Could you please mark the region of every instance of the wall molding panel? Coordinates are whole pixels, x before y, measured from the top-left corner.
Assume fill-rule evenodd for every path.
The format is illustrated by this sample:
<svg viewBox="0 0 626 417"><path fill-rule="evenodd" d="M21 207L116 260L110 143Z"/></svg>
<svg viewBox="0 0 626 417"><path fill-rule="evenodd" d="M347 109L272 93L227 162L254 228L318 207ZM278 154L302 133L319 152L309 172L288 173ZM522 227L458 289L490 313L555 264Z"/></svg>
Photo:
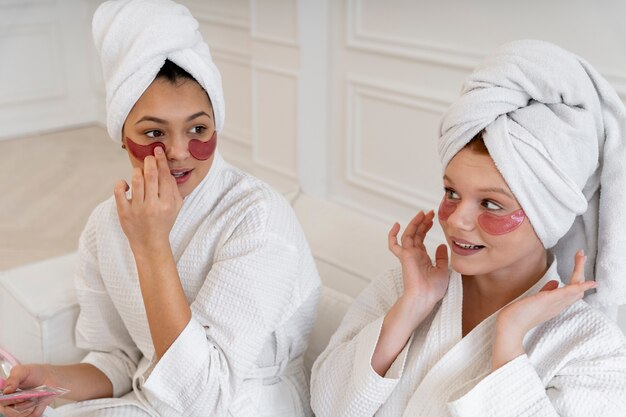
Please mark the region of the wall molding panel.
<svg viewBox="0 0 626 417"><path fill-rule="evenodd" d="M259 5L259 0L250 0L251 17L250 22L250 36L252 40L270 43L280 46L286 46L296 48L299 46L298 41L297 29L298 25L297 2L293 1L288 1L287 4L296 4L295 12L292 16L283 14L283 17L293 21L290 23L293 25L295 32L291 34L264 33L259 24L259 8L267 5Z"/></svg>
<svg viewBox="0 0 626 417"><path fill-rule="evenodd" d="M394 84L382 81L373 81L355 77L349 77L347 85L347 107L346 111L347 127L347 147L345 177L347 183L395 201L410 207L418 207L426 204L430 205L437 204L440 196L434 196L429 193L419 190L419 187L405 185L368 171L363 166L363 162L359 151L362 147L362 130L364 123L362 116L362 101L366 98L386 102L421 112L426 112L439 116L451 103L431 93L401 88Z"/></svg>
<svg viewBox="0 0 626 417"><path fill-rule="evenodd" d="M298 71L282 67L257 63L253 62L252 67L252 110L253 124L252 144L253 151L252 156L255 164L265 169L293 180L297 180L296 144L294 140L297 136L297 124L295 118L295 110L297 106L297 100L299 76ZM285 132L284 124L279 130L275 127L276 131L283 135L286 141L291 141L294 148L293 155L287 156L278 161L269 159L264 153L272 149L279 150L269 144L261 143L269 137L269 132L264 132L260 125L262 123L260 119L273 115L278 115L289 109L294 110L293 130ZM262 83L259 79L265 75L273 76L292 86L294 95L286 102L282 100L277 100L273 97L270 98L272 108L267 108L260 104L260 90ZM275 126L280 126L278 119ZM261 113L268 110L268 114Z"/></svg>
<svg viewBox="0 0 626 417"><path fill-rule="evenodd" d="M486 51L479 51L457 47L443 43L437 43L422 40L366 31L362 26L362 5L360 0L346 0L347 15L346 17L347 47L354 49L376 54L389 55L411 60L416 60L425 62L445 65L466 70L472 70L486 54Z"/></svg>
<svg viewBox="0 0 626 417"><path fill-rule="evenodd" d="M202 22L242 29L249 29L249 16L240 10L238 11L228 10L215 4L217 2L210 2L199 0L187 0L185 3L187 4L195 18L202 23Z"/></svg>
<svg viewBox="0 0 626 417"><path fill-rule="evenodd" d="M0 106L44 100L61 99L66 96L66 81L63 75L63 69L57 57L61 55L60 46L60 39L57 27L51 22L44 24L23 25L13 29L9 33L8 29L0 28L0 43L6 53L9 44L14 46L6 56L16 55L12 65L13 74L7 73L0 82L0 86L6 83L0 96ZM46 72L49 76L45 80L34 76L27 79L20 77L15 77L15 74L27 74L35 67L37 73L41 71L40 63L28 61L39 61L43 55L46 66ZM32 53L17 56L18 50L28 50ZM15 65L19 65L16 72ZM19 68L21 64L25 68Z"/></svg>

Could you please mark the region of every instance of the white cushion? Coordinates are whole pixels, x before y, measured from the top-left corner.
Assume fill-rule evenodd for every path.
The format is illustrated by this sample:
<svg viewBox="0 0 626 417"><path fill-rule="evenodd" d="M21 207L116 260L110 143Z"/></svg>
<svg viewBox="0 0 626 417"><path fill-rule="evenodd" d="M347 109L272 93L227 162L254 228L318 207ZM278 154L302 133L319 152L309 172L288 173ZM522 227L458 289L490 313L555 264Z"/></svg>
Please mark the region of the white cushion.
<svg viewBox="0 0 626 417"><path fill-rule="evenodd" d="M15 356L21 363L46 363L65 364L80 361L85 353L75 347L74 336L74 326L79 311L73 284L73 275L76 253L58 257L0 272L0 345Z"/></svg>
<svg viewBox="0 0 626 417"><path fill-rule="evenodd" d="M316 319L309 341L309 346L304 355L304 362L306 369L310 371L314 361L326 347L331 337L335 332L353 301L352 297L328 287L323 286Z"/></svg>

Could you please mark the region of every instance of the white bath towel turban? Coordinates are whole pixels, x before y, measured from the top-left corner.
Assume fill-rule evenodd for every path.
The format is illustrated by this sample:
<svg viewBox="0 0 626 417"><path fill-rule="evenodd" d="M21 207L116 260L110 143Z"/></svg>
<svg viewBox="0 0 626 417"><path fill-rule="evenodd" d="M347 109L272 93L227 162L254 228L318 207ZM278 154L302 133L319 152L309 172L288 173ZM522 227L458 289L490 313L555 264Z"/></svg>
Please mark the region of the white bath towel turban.
<svg viewBox="0 0 626 417"><path fill-rule="evenodd" d="M167 58L191 74L206 91L211 99L215 118L216 131L220 132L223 126L225 110L220 74L212 59L208 45L204 42L199 29L199 24L186 7L167 0L119 0L103 2L93 16L93 36L96 47L100 55L106 91L107 129L112 139L118 142L122 140L122 126L131 109L153 80Z"/></svg>
<svg viewBox="0 0 626 417"><path fill-rule="evenodd" d="M542 41L524 40L506 44L488 58L465 80L460 98L449 108L442 119L439 152L444 168L457 152L484 128L484 141L495 164L519 202L545 248L551 248L557 258L561 278L567 280L572 273L575 250L584 249L587 256L586 277L597 280L597 291L587 299L598 306L612 306L626 303L626 111L618 95L608 82L584 60L558 46Z"/></svg>

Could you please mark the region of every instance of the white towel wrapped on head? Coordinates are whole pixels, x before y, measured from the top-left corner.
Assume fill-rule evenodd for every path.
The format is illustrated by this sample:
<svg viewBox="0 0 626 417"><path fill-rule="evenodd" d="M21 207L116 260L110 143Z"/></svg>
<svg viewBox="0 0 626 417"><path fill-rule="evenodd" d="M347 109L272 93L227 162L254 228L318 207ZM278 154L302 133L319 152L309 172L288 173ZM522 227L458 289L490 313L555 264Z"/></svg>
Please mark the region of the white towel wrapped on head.
<svg viewBox="0 0 626 417"><path fill-rule="evenodd" d="M583 248L587 256L586 277L597 281L597 291L587 299L595 304L604 306L626 304L626 111L618 95L608 82L584 60L558 46L542 41L524 40L506 44L489 57L465 80L460 98L445 113L442 121L439 151L444 169L452 158L477 134L484 130L484 141L495 164L524 210L535 231L546 248L551 248L558 260L559 274L567 281L573 269L574 253Z"/></svg>
<svg viewBox="0 0 626 417"><path fill-rule="evenodd" d="M143 93L149 86L167 58L191 74L200 85L207 91L213 107L216 130L220 132L224 123L224 102L220 74L213 62L208 46L204 41L198 29L198 23L186 7L167 0L118 0L106 2L100 5L93 17L93 35L96 47L100 54L106 90L107 116L107 130L112 139L119 142L122 140L122 127L131 109Z"/></svg>

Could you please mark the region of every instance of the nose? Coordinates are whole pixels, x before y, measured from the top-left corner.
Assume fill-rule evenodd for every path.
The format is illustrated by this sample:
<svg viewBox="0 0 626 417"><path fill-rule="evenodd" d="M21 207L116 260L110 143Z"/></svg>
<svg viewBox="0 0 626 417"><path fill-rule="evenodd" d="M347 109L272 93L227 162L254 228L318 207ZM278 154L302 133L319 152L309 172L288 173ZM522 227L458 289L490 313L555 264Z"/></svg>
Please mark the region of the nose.
<svg viewBox="0 0 626 417"><path fill-rule="evenodd" d="M166 153L167 159L171 161L180 160L186 160L189 156L189 140L186 135L180 134L176 134L171 136L168 146L166 146Z"/></svg>
<svg viewBox="0 0 626 417"><path fill-rule="evenodd" d="M473 230L475 227L478 214L476 208L466 202L460 202L457 206L455 210L450 214L447 220L448 225L460 230L469 231Z"/></svg>

